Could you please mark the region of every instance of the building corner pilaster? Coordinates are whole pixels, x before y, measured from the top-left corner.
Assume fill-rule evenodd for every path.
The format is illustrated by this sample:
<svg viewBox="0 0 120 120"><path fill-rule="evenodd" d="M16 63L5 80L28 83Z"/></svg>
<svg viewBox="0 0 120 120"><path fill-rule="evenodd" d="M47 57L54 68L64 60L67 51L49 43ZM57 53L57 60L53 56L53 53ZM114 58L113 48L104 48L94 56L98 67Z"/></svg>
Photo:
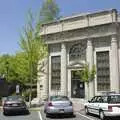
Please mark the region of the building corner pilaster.
<svg viewBox="0 0 120 120"><path fill-rule="evenodd" d="M61 94L66 95L67 95L67 74L66 76L67 72L67 66L66 68L67 64L67 60L66 49L66 45L67 44L63 43L61 45Z"/></svg>
<svg viewBox="0 0 120 120"><path fill-rule="evenodd" d="M119 92L119 82L120 84L119 79L119 71L118 56L118 46L117 41L118 43L117 39L117 36L116 35L112 35L111 38L111 60L112 64L111 71L111 91Z"/></svg>
<svg viewBox="0 0 120 120"><path fill-rule="evenodd" d="M89 64L89 68L91 71L93 64L93 48L92 41L90 38L87 42L87 52L86 56L87 54L86 59L88 66ZM94 87L94 81L90 81L89 84L89 88L85 87L86 89L87 94L86 92L87 99L88 99L94 96L94 90L95 92ZM87 85L86 84L86 86L87 86Z"/></svg>

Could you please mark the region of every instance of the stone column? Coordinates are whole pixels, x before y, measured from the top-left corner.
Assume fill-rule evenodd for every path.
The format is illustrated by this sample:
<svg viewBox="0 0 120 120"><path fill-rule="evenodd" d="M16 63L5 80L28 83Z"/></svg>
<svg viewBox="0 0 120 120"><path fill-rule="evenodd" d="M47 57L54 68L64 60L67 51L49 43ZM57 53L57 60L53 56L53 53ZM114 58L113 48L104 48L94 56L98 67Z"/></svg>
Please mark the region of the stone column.
<svg viewBox="0 0 120 120"><path fill-rule="evenodd" d="M40 80L38 78L37 83L37 98L41 98L40 95Z"/></svg>
<svg viewBox="0 0 120 120"><path fill-rule="evenodd" d="M66 45L67 44L63 43L61 45L61 94L66 95L67 95L67 79L66 75L67 77L66 73L67 75L67 70L66 66L67 62L66 57L67 59L66 54Z"/></svg>
<svg viewBox="0 0 120 120"><path fill-rule="evenodd" d="M40 89L40 79L41 81L40 76L40 69L39 71L40 65L40 61L38 62L37 71L38 71L37 74L37 98L41 99L39 98L41 98Z"/></svg>
<svg viewBox="0 0 120 120"><path fill-rule="evenodd" d="M49 93L49 87L48 89L49 85L49 81L48 72L49 67L48 64L49 60L47 56L44 61L44 66L43 70L44 68L43 73L44 76L43 79L44 77L43 81L43 85L44 89L43 87L44 91L44 95L43 95L46 99L48 97Z"/></svg>
<svg viewBox="0 0 120 120"><path fill-rule="evenodd" d="M86 58L87 58L87 62L89 66L89 68L91 70L93 65L93 46L92 46L92 41L90 40L87 41L87 57ZM87 87L87 91L86 92L89 92L87 93L88 95L86 95L87 96L87 99L91 98L92 97L94 96L94 91L96 91L94 90L94 81L92 81L89 83L89 91ZM89 95L89 96L88 96Z"/></svg>
<svg viewBox="0 0 120 120"><path fill-rule="evenodd" d="M111 40L111 91L114 91L119 92L119 71L118 56L118 52L117 39L116 35L112 35Z"/></svg>
<svg viewBox="0 0 120 120"><path fill-rule="evenodd" d="M48 57L47 57L41 61L39 61L38 67L37 70L38 68L37 79L37 97L41 99L46 99L48 96Z"/></svg>

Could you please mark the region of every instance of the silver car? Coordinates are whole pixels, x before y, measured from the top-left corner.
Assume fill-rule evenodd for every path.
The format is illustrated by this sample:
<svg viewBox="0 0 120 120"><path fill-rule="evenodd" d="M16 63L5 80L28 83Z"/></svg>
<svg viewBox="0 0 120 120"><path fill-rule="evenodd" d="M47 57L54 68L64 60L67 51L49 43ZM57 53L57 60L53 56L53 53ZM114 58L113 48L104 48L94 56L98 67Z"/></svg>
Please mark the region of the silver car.
<svg viewBox="0 0 120 120"><path fill-rule="evenodd" d="M46 112L46 116L57 114L64 114L73 115L74 111L73 113L73 107L72 103L67 96L51 96L47 102L46 103L44 109L45 114Z"/></svg>

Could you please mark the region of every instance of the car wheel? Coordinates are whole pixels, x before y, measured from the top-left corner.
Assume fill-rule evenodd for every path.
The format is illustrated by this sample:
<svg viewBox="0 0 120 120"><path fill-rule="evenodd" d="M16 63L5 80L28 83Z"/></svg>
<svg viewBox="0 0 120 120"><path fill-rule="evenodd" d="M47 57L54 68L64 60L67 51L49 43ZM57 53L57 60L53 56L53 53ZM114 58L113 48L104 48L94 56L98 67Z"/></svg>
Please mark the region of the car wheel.
<svg viewBox="0 0 120 120"><path fill-rule="evenodd" d="M101 110L99 113L100 119L103 120L105 119L105 116L103 111Z"/></svg>
<svg viewBox="0 0 120 120"><path fill-rule="evenodd" d="M89 114L88 108L86 106L85 109L85 114Z"/></svg>
<svg viewBox="0 0 120 120"><path fill-rule="evenodd" d="M46 117L49 117L51 115L48 113L46 113Z"/></svg>
<svg viewBox="0 0 120 120"><path fill-rule="evenodd" d="M5 111L3 111L3 113L5 116L9 114Z"/></svg>
<svg viewBox="0 0 120 120"><path fill-rule="evenodd" d="M46 110L44 108L44 113L46 113Z"/></svg>

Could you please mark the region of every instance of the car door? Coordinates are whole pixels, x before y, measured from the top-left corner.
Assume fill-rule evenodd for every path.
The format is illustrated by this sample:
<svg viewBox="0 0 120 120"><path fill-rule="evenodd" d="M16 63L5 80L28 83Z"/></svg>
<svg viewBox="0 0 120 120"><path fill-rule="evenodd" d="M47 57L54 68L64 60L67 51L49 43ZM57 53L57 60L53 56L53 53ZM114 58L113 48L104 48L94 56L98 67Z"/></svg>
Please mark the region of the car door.
<svg viewBox="0 0 120 120"><path fill-rule="evenodd" d="M95 101L94 104L94 113L98 115L99 115L99 110L101 105L100 105L102 101L102 97L101 96L97 96Z"/></svg>
<svg viewBox="0 0 120 120"><path fill-rule="evenodd" d="M92 98L90 102L89 100L88 108L89 112L94 114L95 112L95 105L97 97L98 96L96 96Z"/></svg>

